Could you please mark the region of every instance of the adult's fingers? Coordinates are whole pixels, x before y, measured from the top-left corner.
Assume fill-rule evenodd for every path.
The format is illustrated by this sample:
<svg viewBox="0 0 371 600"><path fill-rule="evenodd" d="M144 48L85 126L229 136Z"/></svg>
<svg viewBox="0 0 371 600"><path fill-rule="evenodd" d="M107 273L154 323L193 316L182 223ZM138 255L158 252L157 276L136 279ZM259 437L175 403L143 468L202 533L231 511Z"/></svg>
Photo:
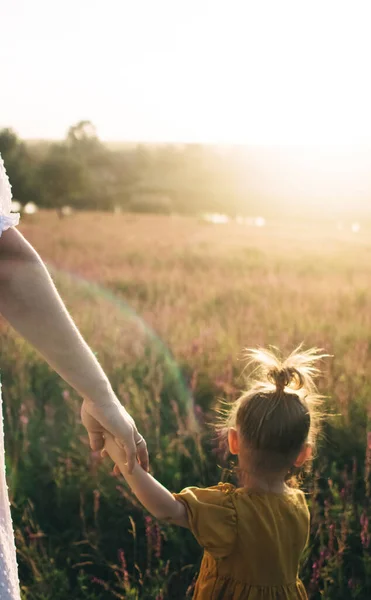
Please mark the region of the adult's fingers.
<svg viewBox="0 0 371 600"><path fill-rule="evenodd" d="M102 449L104 446L104 441L102 432L97 432L91 431L87 431L88 434L90 446L93 451L97 451Z"/></svg>
<svg viewBox="0 0 371 600"><path fill-rule="evenodd" d="M88 434L90 446L93 451L96 451L102 449L104 445L103 433L103 429L101 425L92 414L89 406L86 400L84 400L81 407L81 418L82 422L86 429Z"/></svg>
<svg viewBox="0 0 371 600"><path fill-rule="evenodd" d="M134 441L134 431L132 431L132 433L130 437L130 439L126 439L124 442L124 447L126 454L128 468L129 474L131 474L134 468L136 460L137 454L137 450L136 445Z"/></svg>
<svg viewBox="0 0 371 600"><path fill-rule="evenodd" d="M143 437L136 449L137 451L137 456L140 464L143 469L148 472L149 468L149 458L147 446L146 442Z"/></svg>

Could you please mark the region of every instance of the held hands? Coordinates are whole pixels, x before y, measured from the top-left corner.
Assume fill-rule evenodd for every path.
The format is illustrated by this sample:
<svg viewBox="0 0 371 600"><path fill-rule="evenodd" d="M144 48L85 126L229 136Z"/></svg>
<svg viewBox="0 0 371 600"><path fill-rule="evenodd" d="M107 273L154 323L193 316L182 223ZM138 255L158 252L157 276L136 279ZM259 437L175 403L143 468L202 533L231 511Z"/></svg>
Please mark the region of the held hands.
<svg viewBox="0 0 371 600"><path fill-rule="evenodd" d="M91 448L95 451L103 449L109 442L109 449L115 453L119 451L119 463L127 462L127 467L129 474L133 471L135 464L138 460L142 468L147 472L149 467L148 455L146 442L138 432L134 421L117 399L113 400L110 398L107 402L102 401L99 405L88 400L84 399L81 410L81 416L82 422L87 430ZM116 458L111 457L116 463ZM115 472L118 472L115 466Z"/></svg>
<svg viewBox="0 0 371 600"><path fill-rule="evenodd" d="M180 502L159 482L147 472L146 472L136 463L131 474L128 469L127 458L125 452L117 443L117 439L107 432L103 433L105 445L102 451L102 456L109 455L115 464L114 473L117 474L121 472L132 491L138 500L155 518L165 520L170 523L184 527L189 527L187 513L185 506Z"/></svg>
<svg viewBox="0 0 371 600"><path fill-rule="evenodd" d="M115 475L119 475L121 472L123 475L128 471L128 467L127 456L125 451L122 447L118 445L117 441L109 432L104 432L104 447L101 452L102 458L109 456L114 463L114 469L113 471Z"/></svg>

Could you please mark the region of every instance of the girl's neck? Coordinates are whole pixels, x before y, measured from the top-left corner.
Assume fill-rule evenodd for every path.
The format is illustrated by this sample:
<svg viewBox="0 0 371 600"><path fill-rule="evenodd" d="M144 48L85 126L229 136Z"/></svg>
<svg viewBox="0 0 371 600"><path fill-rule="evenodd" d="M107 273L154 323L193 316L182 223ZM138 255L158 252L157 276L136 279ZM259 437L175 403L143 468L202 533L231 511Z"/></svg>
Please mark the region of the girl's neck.
<svg viewBox="0 0 371 600"><path fill-rule="evenodd" d="M268 474L252 472L247 469L241 470L241 485L249 491L259 491L277 493L284 493L289 489L285 483L284 475L280 474Z"/></svg>

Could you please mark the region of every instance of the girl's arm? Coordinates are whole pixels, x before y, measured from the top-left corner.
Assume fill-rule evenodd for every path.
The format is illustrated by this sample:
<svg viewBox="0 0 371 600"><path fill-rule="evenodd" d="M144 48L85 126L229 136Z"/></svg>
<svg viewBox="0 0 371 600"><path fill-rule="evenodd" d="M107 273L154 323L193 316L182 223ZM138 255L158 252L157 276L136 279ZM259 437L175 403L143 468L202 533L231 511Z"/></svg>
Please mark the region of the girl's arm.
<svg viewBox="0 0 371 600"><path fill-rule="evenodd" d="M142 469L137 462L135 465L133 471L129 474L125 453L122 449L119 448L114 439L109 433L105 433L105 446L102 455L107 453L115 463L125 478L131 489L143 506L157 519L164 520L176 525L187 528L189 527L187 514L185 506L180 501L176 500L170 492L147 472Z"/></svg>
<svg viewBox="0 0 371 600"><path fill-rule="evenodd" d="M84 398L82 409L82 420L88 431L91 446L94 451L103 448L103 431L108 430L124 444L131 469L136 462L137 454L143 467L147 469L148 457L145 441L136 448L135 441L141 439L134 422L125 410L114 393L106 375L75 325L60 297L44 264L34 249L16 229L10 228L0 236L0 312L17 331L38 350L52 368Z"/></svg>

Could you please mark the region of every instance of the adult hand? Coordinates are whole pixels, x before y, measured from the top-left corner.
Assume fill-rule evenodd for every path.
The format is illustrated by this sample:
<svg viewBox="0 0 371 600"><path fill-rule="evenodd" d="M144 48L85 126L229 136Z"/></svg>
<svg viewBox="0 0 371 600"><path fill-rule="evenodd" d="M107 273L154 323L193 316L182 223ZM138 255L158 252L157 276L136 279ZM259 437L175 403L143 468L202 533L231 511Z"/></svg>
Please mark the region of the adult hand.
<svg viewBox="0 0 371 600"><path fill-rule="evenodd" d="M148 471L149 463L147 445L144 439L139 433L133 419L124 408L117 399L112 401L111 397L107 402L94 403L84 398L81 410L81 416L82 422L87 430L91 447L93 451L101 450L104 446L104 441L103 434L105 430L109 432L123 448L126 454L129 472L131 473L137 459L144 470Z"/></svg>

